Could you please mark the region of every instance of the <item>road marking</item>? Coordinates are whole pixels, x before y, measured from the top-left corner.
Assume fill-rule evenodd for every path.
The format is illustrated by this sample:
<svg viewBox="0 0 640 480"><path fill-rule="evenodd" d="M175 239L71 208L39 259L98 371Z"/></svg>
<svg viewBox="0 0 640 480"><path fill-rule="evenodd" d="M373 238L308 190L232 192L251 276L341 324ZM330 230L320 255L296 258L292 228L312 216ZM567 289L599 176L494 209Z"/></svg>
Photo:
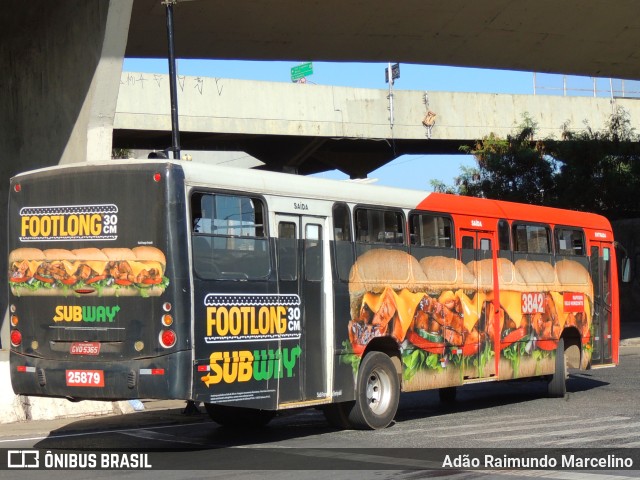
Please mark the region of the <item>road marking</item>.
<svg viewBox="0 0 640 480"><path fill-rule="evenodd" d="M188 440L182 440L177 436L154 431L146 429L138 429L140 430L135 430L123 432L118 432L125 435L143 439L175 443L181 443L185 444L220 448L229 446L210 443L205 443Z"/></svg>
<svg viewBox="0 0 640 480"><path fill-rule="evenodd" d="M521 429L523 425L531 423L538 425L540 424L540 419L528 416L524 416L514 419L514 415L511 415L502 417L511 419L513 420L503 420L498 417L498 419L492 422L483 422L476 425L484 428L494 426L500 431L505 431L505 426L512 425L519 427L514 429ZM453 428L456 422L452 417L448 425L434 426L430 423L428 427L430 432L441 431L447 432ZM393 435L397 434L420 433L424 433L424 427L422 428L408 429L401 432L379 432L382 434ZM545 418L545 422L551 422L558 420L581 419L577 416L571 417L564 416L551 417ZM473 428L474 424L464 426L466 431Z"/></svg>
<svg viewBox="0 0 640 480"><path fill-rule="evenodd" d="M554 431L545 431L541 434L545 437L566 435L581 434L588 432L594 432L606 430L621 429L633 428L640 426L640 422L636 422L632 423L629 423L614 425L609 424L596 427L589 427L570 430ZM532 433L530 434L506 436L491 438L491 442L496 442L528 439L534 437L540 438L541 433ZM575 439L576 442L581 442L581 437ZM554 425L561 425L559 423Z"/></svg>
<svg viewBox="0 0 640 480"><path fill-rule="evenodd" d="M513 431L520 431L524 428L522 424L506 427L502 427L498 423L496 427L486 428L474 428L475 425L465 425L464 431L461 431L452 424L449 428L457 431L447 432L440 436L450 437L467 436L473 435L493 433L499 433ZM552 422L545 420L536 419L536 427L545 428L561 426L576 426L576 420L569 420L561 422ZM602 428L611 428L610 422L621 421L626 421L630 419L626 417L614 416L612 417L604 417L597 420L600 422L608 422L607 426ZM499 437L502 439L510 439L527 438L532 435L525 435L523 436L513 436ZM588 430L581 429L576 431L583 432ZM479 427L483 427L485 424L478 424ZM398 432L403 434L406 432Z"/></svg>
<svg viewBox="0 0 640 480"><path fill-rule="evenodd" d="M575 443L576 441L580 441L580 447L584 446L583 444L591 443L596 442L601 442L604 440L616 440L624 438L622 433L617 433L609 435L602 435L587 437L582 437L571 439L557 440L553 440L548 442L544 442L540 445L551 445L555 446L559 445ZM638 433L634 431L635 432L629 432L625 437L630 437L634 439L634 440L638 438ZM630 444L624 444L624 447L634 446L636 445ZM621 446L622 448L623 444L617 445L616 443L615 447ZM612 427L612 430L616 430L616 427Z"/></svg>

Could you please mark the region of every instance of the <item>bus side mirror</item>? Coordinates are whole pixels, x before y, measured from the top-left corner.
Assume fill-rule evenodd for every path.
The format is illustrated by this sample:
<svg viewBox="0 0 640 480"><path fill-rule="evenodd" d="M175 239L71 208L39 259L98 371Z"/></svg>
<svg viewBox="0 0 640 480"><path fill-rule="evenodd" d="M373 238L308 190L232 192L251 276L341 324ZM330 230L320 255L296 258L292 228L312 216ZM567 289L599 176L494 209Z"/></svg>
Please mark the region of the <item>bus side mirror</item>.
<svg viewBox="0 0 640 480"><path fill-rule="evenodd" d="M631 277L630 258L626 256L622 258L621 270L622 274L622 282L624 283L628 283L631 281Z"/></svg>

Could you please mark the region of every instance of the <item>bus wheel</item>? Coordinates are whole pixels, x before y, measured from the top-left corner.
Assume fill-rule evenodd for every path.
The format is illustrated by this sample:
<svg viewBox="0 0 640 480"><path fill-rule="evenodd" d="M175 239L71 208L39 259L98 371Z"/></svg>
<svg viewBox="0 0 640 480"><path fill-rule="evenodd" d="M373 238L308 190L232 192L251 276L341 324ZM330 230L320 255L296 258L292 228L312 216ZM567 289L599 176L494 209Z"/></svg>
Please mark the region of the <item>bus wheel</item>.
<svg viewBox="0 0 640 480"><path fill-rule="evenodd" d="M276 411L261 410L237 407L205 403L205 407L211 419L222 426L229 427L238 427L242 428L263 427L275 416Z"/></svg>
<svg viewBox="0 0 640 480"><path fill-rule="evenodd" d="M359 368L356 387L356 401L349 415L349 420L355 428L370 429L378 429L387 427L394 419L397 409L399 400L399 383L396 370L389 356L384 353L373 351L366 355L362 361Z"/></svg>
<svg viewBox="0 0 640 480"><path fill-rule="evenodd" d="M439 399L442 404L447 405L454 403L456 399L457 389L456 387L448 387L444 388L439 388Z"/></svg>
<svg viewBox="0 0 640 480"><path fill-rule="evenodd" d="M557 345L555 363L555 372L551 377L548 384L548 393L549 397L558 398L563 398L566 393L566 378L568 373L564 348L564 340L560 339Z"/></svg>

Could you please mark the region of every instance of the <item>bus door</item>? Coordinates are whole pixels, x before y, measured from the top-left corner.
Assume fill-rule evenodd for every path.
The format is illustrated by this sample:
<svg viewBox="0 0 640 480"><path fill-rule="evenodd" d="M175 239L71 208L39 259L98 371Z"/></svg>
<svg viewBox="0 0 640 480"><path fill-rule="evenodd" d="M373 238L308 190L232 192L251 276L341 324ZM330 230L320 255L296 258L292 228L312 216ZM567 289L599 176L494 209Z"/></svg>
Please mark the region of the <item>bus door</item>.
<svg viewBox="0 0 640 480"><path fill-rule="evenodd" d="M468 332L463 349L463 360L465 365L464 374L465 379L490 377L496 375L494 356L496 355L495 346L490 333L496 330L490 328L490 322L494 322L494 318L489 318L489 308L485 301L486 297L487 286L494 284L493 276L496 259L493 247L493 232L483 231L461 230L461 244L460 259L472 272L476 273L477 291L467 296L471 302L472 308L465 311L465 315L471 315L471 319L465 320L465 327ZM472 261L476 261L476 269L472 268ZM472 326L475 320L477 315L477 322Z"/></svg>
<svg viewBox="0 0 640 480"><path fill-rule="evenodd" d="M592 321L591 334L593 338L593 347L591 363L595 365L607 364L612 362L612 296L611 274L612 245L604 242L592 242L590 257L590 269L594 290L594 299L592 309Z"/></svg>
<svg viewBox="0 0 640 480"><path fill-rule="evenodd" d="M328 363L330 356L325 353L330 322L326 321L327 313L331 311L326 304L325 283L331 282L331 276L326 267L328 263L328 241L326 226L327 218L321 217L277 214L277 270L279 295L299 296L296 308L287 308L287 337L282 342L283 362L288 362L280 379L278 405L317 401L331 396L328 392ZM291 367L295 358L295 366Z"/></svg>

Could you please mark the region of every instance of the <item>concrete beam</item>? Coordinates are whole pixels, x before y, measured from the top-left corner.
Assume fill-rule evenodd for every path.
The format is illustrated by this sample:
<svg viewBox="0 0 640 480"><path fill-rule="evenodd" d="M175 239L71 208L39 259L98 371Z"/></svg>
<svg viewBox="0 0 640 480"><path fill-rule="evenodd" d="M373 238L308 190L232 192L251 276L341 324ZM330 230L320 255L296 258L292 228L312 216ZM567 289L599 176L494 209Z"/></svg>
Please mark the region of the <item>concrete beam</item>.
<svg viewBox="0 0 640 480"><path fill-rule="evenodd" d="M223 143L232 135L240 150L244 141L249 149L256 136L279 138L284 148L279 150L284 162L298 167L307 156L321 154L336 143L317 143L297 146L300 139L329 139L394 140L400 144L400 153L407 153L401 146L411 144L412 153L433 153L435 144L438 149L448 148L455 153L458 145L472 142L492 133L504 137L517 129L526 114L538 124L537 139L560 138L565 123L575 130L583 129L586 121L593 130L604 130L615 105L610 98L545 96L398 90L394 91L394 126L390 126L388 91L381 89L366 89L305 84L296 84L185 76L179 78L180 125L184 138L195 138L189 148L198 149L198 138L209 147L214 144L213 135L218 135ZM114 124L116 131L138 132L138 137L154 138L171 129L168 84L167 75L123 72ZM640 118L640 103L635 99L616 99L615 104L622 106L630 115L632 120ZM436 114L432 129L423 124L428 111ZM268 163L273 151L260 155L253 151L253 155ZM380 149L389 150L388 142L380 142ZM287 151L286 147L295 144L294 152Z"/></svg>

